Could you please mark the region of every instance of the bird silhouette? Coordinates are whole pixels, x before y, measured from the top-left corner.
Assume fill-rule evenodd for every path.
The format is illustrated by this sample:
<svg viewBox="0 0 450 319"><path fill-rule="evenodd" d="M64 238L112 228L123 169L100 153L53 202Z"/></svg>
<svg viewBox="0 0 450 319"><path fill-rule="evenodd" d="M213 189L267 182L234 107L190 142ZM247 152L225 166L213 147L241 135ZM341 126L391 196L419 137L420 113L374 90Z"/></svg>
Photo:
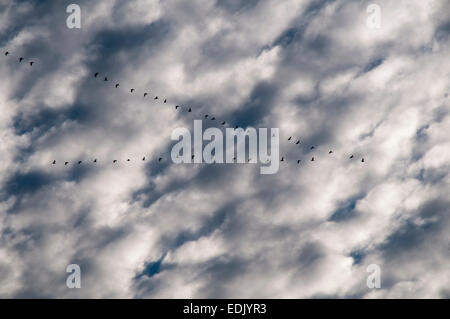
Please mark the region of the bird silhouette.
<svg viewBox="0 0 450 319"><path fill-rule="evenodd" d="M208 117L207 113L204 117L204 118L208 118Z"/></svg>
<svg viewBox="0 0 450 319"><path fill-rule="evenodd" d="M95 72L93 77L97 78L100 72ZM227 122L222 120L221 125L225 126ZM23 57L19 57L19 62L21 62L25 59ZM214 116L209 118L213 121L217 119ZM29 61L30 66L33 66L34 61ZM115 88L119 88L119 83L115 83ZM132 93L136 90L131 87L130 92ZM191 106L189 107L187 112L192 112ZM10 55L7 50L4 54L6 56ZM300 142L300 140L296 140L295 144L298 145ZM158 96L154 96L154 100L159 100ZM159 156L158 161L161 162L163 158ZM175 108L176 110L182 106L176 105ZM288 137L288 141L292 140L293 136ZM311 150L315 149L315 145L310 147ZM209 116L207 113L203 118L208 118ZM350 155L350 159L354 159L354 155ZM311 161L315 161L315 157L311 157ZM361 162L365 162L365 158L361 158ZM108 79L105 75L104 81L108 81ZM163 103L167 103L166 97L163 101ZM56 165L56 159L51 163ZM145 161L146 157L142 157L142 161ZM301 160L297 160L297 164L300 164ZM144 95L145 98L148 94L146 91ZM334 152L330 149L329 154L331 154ZM284 157L282 157L281 162L285 161ZM66 165L70 162L65 161L64 165ZM236 125L234 128L237 129L240 127ZM113 164L117 162L117 160L113 160ZM78 165L82 163L82 161L78 161ZM130 159L127 159L127 163L131 161ZM97 159L92 162L96 163ZM271 137L275 137L274 133ZM192 155L192 159L194 159L194 155ZM252 159L247 160L250 162ZM237 158L233 158L234 161Z"/></svg>
<svg viewBox="0 0 450 319"><path fill-rule="evenodd" d="M350 159L353 159L354 157L354 155L352 155L351 154Z"/></svg>
<svg viewBox="0 0 450 319"><path fill-rule="evenodd" d="M362 162L364 163L365 161L363 157L361 161Z"/></svg>
<svg viewBox="0 0 450 319"><path fill-rule="evenodd" d="M7 50L5 53L5 56L8 56L9 52Z"/></svg>
<svg viewBox="0 0 450 319"><path fill-rule="evenodd" d="M82 162L83 161L78 161L78 164L81 164Z"/></svg>
<svg viewBox="0 0 450 319"><path fill-rule="evenodd" d="M193 155L192 154L191 159L194 159L195 155Z"/></svg>

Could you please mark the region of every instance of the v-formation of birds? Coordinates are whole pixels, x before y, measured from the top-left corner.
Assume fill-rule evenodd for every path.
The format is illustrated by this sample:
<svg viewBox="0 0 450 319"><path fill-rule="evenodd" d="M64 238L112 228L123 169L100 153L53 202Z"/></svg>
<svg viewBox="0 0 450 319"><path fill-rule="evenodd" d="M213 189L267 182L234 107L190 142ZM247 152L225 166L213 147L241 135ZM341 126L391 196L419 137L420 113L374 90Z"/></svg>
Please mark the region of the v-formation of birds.
<svg viewBox="0 0 450 319"><path fill-rule="evenodd" d="M186 109L189 113L193 112L191 107L183 107L179 105L175 105L175 110L182 109ZM287 139L289 143L292 142L296 145L300 145L300 140L298 139L293 140L293 136L291 136ZM217 119L213 116L209 116L208 114L204 114L203 117L205 119L209 119L214 122ZM26 59L20 55L17 62L21 63ZM95 71L94 78L99 78L100 73ZM104 82L109 82L108 76L104 76L103 79ZM114 87L117 89L120 87L120 83L115 83ZM226 121L220 121L222 126L226 127ZM303 161L301 159L297 159L295 163L299 164ZM32 61L28 61L29 65L32 66L36 62ZM135 89L130 87L130 93L135 93ZM143 95L144 98L150 94L148 92L144 92ZM7 51L3 54L6 56L10 55L10 51ZM159 96L155 96L152 100L159 100ZM161 162L163 158L158 156L158 162ZM285 162L284 155L280 160L281 162ZM163 103L167 103L167 98L163 98ZM349 157L350 160L354 159L354 154ZM69 164L69 162L65 160L64 164L65 166ZM312 145L309 150L313 150L316 148ZM312 157L310 161L313 162L315 161L315 157ZM366 160L362 157L361 161L363 164ZM334 153L331 149L328 154L330 155ZM113 160L112 163L117 163L119 160ZM93 159L93 163L97 163L97 159ZM56 160L53 160L52 164L54 165L56 164ZM79 165L83 163L83 161L77 161ZM143 156L142 161L144 161L147 159ZM238 125L233 128L238 129L239 127ZM131 160L130 158L125 161L130 162Z"/></svg>

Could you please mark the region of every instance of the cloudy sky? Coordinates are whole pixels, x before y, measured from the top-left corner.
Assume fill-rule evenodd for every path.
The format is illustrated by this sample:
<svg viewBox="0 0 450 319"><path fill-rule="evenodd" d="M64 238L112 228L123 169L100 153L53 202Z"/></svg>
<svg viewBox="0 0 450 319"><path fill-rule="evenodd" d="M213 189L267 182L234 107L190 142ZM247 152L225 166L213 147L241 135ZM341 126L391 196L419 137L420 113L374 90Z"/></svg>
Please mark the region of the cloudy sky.
<svg viewBox="0 0 450 319"><path fill-rule="evenodd" d="M0 0L0 135L0 297L109 298L450 298L450 137L449 91L450 87L450 3L446 0L375 0L381 11L381 27L376 29L367 24L369 0L246 0L22 1ZM177 127L192 127L194 119L206 113L240 126L280 128L280 156L286 157L276 175L261 175L258 164L174 164L169 157L172 130ZM81 29L68 29L66 8L71 2L81 6ZM66 287L68 264L81 266L81 290ZM378 264L381 270L381 289L367 288L367 265ZM192 107L193 114L174 111L174 104ZM168 104L153 100L154 94L168 99ZM301 140L299 146L287 141L290 135ZM147 90L152 97L142 98Z"/></svg>

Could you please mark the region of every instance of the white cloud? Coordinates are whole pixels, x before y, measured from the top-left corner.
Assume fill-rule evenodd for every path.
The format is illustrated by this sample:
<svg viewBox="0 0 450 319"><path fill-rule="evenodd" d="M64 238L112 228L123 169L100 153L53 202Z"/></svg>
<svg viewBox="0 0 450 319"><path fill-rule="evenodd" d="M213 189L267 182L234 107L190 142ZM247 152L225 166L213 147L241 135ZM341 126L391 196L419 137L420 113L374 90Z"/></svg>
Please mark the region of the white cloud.
<svg viewBox="0 0 450 319"><path fill-rule="evenodd" d="M448 39L439 32L448 22L446 1L379 1L382 11L382 28L376 31L366 28L365 2L323 1L311 7L312 1L258 1L229 4L199 1L82 2L82 30L69 30L55 25L66 17L64 5L56 5L36 16L32 4L10 5L0 18L2 29L19 31L13 34L0 33L1 46L12 51L11 56L0 56L0 77L8 79L0 89L0 103L4 106L0 119L2 161L0 165L1 198L0 207L0 297L191 297L299 298L320 297L405 298L441 298L448 289L448 206L449 176ZM252 123L281 128L281 155L286 158L277 175L261 176L256 165L173 165L168 152L172 128L189 125L204 112L243 126ZM70 290L65 287L66 266L71 263L81 264L83 290ZM378 263L382 271L382 290L372 291L366 287L367 264ZM37 60L35 66L18 65L18 54ZM193 114L175 112L174 104L193 107ZM298 146L286 140L290 135L302 142ZM101 72L99 79L93 79L93 72Z"/></svg>

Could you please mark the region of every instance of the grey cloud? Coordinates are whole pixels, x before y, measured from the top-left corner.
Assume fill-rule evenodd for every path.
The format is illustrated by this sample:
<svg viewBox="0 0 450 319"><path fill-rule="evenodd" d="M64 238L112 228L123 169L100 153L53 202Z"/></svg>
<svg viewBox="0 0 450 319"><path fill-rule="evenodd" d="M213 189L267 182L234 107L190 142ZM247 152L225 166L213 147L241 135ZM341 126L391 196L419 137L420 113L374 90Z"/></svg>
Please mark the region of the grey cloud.
<svg viewBox="0 0 450 319"><path fill-rule="evenodd" d="M196 1L79 2L83 17L81 31L65 28L66 2L19 1L2 5L5 13L0 38L1 51L10 50L12 56L0 58L0 76L8 80L0 91L0 103L6 107L0 119L4 157L0 171L1 192L0 245L0 297L151 298L159 297L250 298L362 298L367 297L448 298L448 158L448 66L448 3L437 0L434 8L413 0L407 9L396 2L380 1L385 25L375 34L365 27L365 1L218 1L211 3ZM281 128L281 153L287 160L276 175L261 176L256 165L174 165L170 159L170 131L177 126L193 127L192 120L207 113L233 125ZM78 262L82 269L83 290L70 290L65 287L65 265ZM367 264L378 263L382 270L382 290L371 291L365 286ZM144 92L170 99L167 104L143 98ZM33 68L18 64L18 55L37 61ZM174 104L192 107L193 113L174 113ZM291 134L302 141L298 147L286 141ZM92 77L98 71L102 80Z"/></svg>

